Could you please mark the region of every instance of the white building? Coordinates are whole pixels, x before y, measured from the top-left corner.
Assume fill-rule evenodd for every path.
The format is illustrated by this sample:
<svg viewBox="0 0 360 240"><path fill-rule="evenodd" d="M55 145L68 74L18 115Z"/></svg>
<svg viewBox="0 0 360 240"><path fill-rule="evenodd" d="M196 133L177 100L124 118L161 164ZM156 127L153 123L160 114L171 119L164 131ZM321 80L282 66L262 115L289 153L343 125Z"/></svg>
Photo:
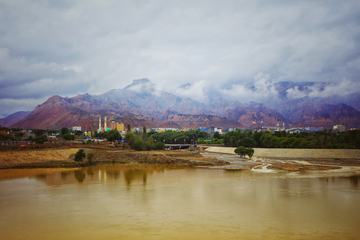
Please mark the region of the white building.
<svg viewBox="0 0 360 240"><path fill-rule="evenodd" d="M81 131L81 126L75 126L71 129L74 131Z"/></svg>

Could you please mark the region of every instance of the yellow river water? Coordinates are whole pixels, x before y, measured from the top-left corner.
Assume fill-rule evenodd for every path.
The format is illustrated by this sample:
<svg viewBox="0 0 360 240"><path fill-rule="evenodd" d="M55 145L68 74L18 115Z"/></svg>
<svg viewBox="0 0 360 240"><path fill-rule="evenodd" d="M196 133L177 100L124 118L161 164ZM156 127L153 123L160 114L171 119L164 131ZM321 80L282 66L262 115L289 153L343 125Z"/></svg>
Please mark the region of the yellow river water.
<svg viewBox="0 0 360 240"><path fill-rule="evenodd" d="M115 166L106 166L80 169L60 169L0 170L0 239L225 239L360 239L360 176L332 177L308 173L238 171L199 169L170 169L166 167L140 167L134 168Z"/></svg>

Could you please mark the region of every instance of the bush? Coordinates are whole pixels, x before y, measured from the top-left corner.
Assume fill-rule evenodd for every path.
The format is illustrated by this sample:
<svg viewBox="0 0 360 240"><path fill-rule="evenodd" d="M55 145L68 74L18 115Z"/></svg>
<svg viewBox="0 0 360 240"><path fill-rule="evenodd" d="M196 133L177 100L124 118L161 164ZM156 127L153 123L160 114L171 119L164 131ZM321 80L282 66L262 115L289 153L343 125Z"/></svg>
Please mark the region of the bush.
<svg viewBox="0 0 360 240"><path fill-rule="evenodd" d="M148 142L146 142L145 145L145 150L150 151L152 148L151 144Z"/></svg>
<svg viewBox="0 0 360 240"><path fill-rule="evenodd" d="M165 148L165 143L163 142L156 142L154 145L154 150L164 150Z"/></svg>
<svg viewBox="0 0 360 240"><path fill-rule="evenodd" d="M84 157L85 159L85 153L83 149L79 149L77 153L75 155L75 161L78 162L82 161L83 159Z"/></svg>
<svg viewBox="0 0 360 240"><path fill-rule="evenodd" d="M71 134L64 134L63 137L65 140L75 140L75 135Z"/></svg>
<svg viewBox="0 0 360 240"><path fill-rule="evenodd" d="M36 137L35 140L36 143L42 144L47 141L47 138L43 135Z"/></svg>
<svg viewBox="0 0 360 240"><path fill-rule="evenodd" d="M132 144L135 143L135 137L134 133L130 132L126 133L126 134L124 138L124 139L130 146L134 145Z"/></svg>
<svg viewBox="0 0 360 240"><path fill-rule="evenodd" d="M138 151L142 151L144 146L144 143L138 138L137 140L136 138L134 145L134 149Z"/></svg>
<svg viewBox="0 0 360 240"><path fill-rule="evenodd" d="M95 153L90 152L92 153L88 153L87 156L87 157L89 164L91 164L93 160L94 154Z"/></svg>

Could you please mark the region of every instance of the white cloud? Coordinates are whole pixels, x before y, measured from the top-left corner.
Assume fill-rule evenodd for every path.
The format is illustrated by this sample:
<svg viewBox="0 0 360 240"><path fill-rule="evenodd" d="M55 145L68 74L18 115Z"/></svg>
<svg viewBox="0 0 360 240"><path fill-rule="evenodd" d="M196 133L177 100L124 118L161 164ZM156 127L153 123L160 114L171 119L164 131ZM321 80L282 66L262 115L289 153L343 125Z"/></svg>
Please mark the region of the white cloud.
<svg viewBox="0 0 360 240"><path fill-rule="evenodd" d="M291 99L295 99L307 97L314 98L326 98L336 96L345 97L355 93L360 93L360 82L352 82L347 79L343 78L339 83L333 83L323 86L323 84L316 84L307 88L303 90L300 90L298 86L296 86L287 90L287 97Z"/></svg>
<svg viewBox="0 0 360 240"><path fill-rule="evenodd" d="M229 98L243 102L255 101L262 102L266 100L271 98L273 100L278 98L278 93L274 84L270 79L269 75L260 73L256 75L254 85L251 87L247 87L243 85L239 84L233 84L231 89L220 89L220 91L223 95L224 98Z"/></svg>
<svg viewBox="0 0 360 240"><path fill-rule="evenodd" d="M223 90L219 93L237 98L239 92L244 96L254 99L260 99L263 93L266 97L275 94L271 81L255 79L253 84L262 94L255 93L245 86L245 82L260 72L267 73L274 79L297 81L329 81L333 82L344 77L353 82L359 81L360 67L359 63L360 49L358 42L360 30L360 21L358 14L360 7L360 1L333 1L325 3L321 1L278 1L274 2L229 0L225 2L196 0L190 1L134 1L130 0L88 1L75 0L61 1L48 0L30 1L22 0L14 1L0 0L0 98L15 98L25 100L39 95L39 105L42 97L56 94L72 96L81 93L100 94L113 89L126 87L134 79L146 77L155 83L157 92L164 90L203 101L227 84L232 86L233 90ZM193 87L183 90L177 88L187 82L192 83ZM46 83L46 88L42 87L43 79L53 79Z"/></svg>
<svg viewBox="0 0 360 240"><path fill-rule="evenodd" d="M43 102L47 100L47 98L43 98L39 99L38 98L18 99L12 99L6 98L8 99L0 99L0 118L3 118L13 113L20 111L31 111L40 103L38 102Z"/></svg>

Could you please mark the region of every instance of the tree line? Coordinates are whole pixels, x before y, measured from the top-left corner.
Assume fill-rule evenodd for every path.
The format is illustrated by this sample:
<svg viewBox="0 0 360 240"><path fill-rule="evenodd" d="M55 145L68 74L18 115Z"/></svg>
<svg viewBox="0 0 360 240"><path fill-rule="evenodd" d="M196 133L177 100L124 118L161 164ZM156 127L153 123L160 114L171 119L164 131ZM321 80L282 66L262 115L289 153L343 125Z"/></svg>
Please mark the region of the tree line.
<svg viewBox="0 0 360 240"><path fill-rule="evenodd" d="M307 148L330 149L360 149L360 130L354 130L338 133L328 130L313 132L303 132L290 134L284 131L277 131L273 133L267 132L259 132L255 131L253 132L249 130L243 131L238 130L238 131L226 133L223 139L225 146L237 147L241 146L246 147L275 148Z"/></svg>

